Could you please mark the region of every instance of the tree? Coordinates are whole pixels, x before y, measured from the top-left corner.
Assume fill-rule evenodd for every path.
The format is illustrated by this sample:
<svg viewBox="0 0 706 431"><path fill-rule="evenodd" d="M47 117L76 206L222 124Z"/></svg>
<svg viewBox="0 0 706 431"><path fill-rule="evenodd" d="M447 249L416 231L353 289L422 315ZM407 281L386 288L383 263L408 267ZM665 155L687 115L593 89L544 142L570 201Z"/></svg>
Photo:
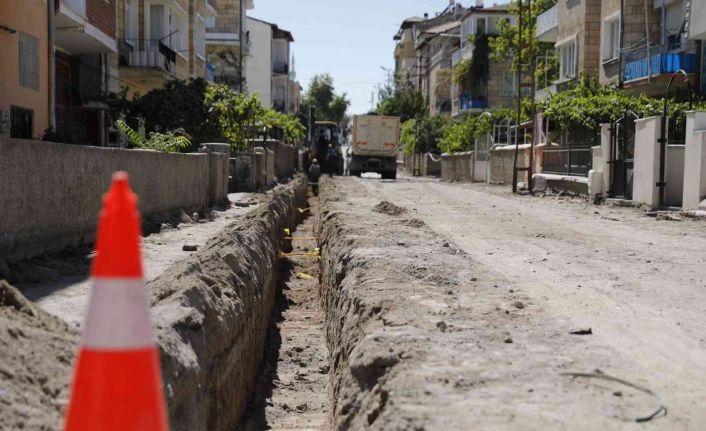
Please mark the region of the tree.
<svg viewBox="0 0 706 431"><path fill-rule="evenodd" d="M210 84L203 79L199 78L188 81L174 80L166 82L162 87L151 91L133 102L132 115L140 117L144 122L145 129L148 134L154 132L164 132L182 129L190 136L195 145L205 142L220 142L224 137L220 131L218 121L214 117L205 100L205 95ZM196 150L192 146L191 150Z"/></svg>
<svg viewBox="0 0 706 431"><path fill-rule="evenodd" d="M514 24L507 20L502 20L497 25L499 35L489 40L492 59L501 60L509 58L513 59L513 71L517 68L518 62L527 63L532 57L536 59L535 77L540 80L546 75L555 73L557 62L556 50L553 43L547 43L539 42L536 35L536 17L556 5L557 0L533 0L531 9L532 19L527 26L524 26L523 39L526 47L518 56L516 51L519 43L519 23L515 22ZM513 15L519 16L519 8L517 0L513 0L510 10ZM551 76L551 80L558 77Z"/></svg>
<svg viewBox="0 0 706 431"><path fill-rule="evenodd" d="M380 115L393 116L400 116L402 123L412 119L427 116L428 106L426 99L421 92L414 89L402 88L396 90L391 96L383 99L378 103L377 111Z"/></svg>
<svg viewBox="0 0 706 431"><path fill-rule="evenodd" d="M336 95L332 76L328 74L323 74L314 76L302 101L302 107L301 111L304 115L308 115L309 109L314 108L317 120L326 121L332 121L340 124L344 119L347 110L350 105L350 101L345 93Z"/></svg>

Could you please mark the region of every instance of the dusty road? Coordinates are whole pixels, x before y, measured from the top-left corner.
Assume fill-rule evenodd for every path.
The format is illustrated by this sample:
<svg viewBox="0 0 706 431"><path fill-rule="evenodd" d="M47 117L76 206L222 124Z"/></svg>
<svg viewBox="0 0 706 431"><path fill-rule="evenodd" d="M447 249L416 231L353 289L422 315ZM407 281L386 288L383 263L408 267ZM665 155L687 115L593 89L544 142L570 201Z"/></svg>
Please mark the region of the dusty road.
<svg viewBox="0 0 706 431"><path fill-rule="evenodd" d="M235 206L225 211L214 211L214 220L203 220L199 222L181 224L177 227L169 227L157 233L144 237L142 241L145 276L147 282L155 279L171 265L183 259L191 253L182 249L184 245L202 246L227 225L257 207L258 195L244 194L230 194L229 198L231 202L249 206ZM90 295L91 281L88 276L90 269L87 263L78 269L79 275L66 275L38 283L17 285L26 297L42 309L76 327L80 327L83 323L88 306Z"/></svg>
<svg viewBox="0 0 706 431"><path fill-rule="evenodd" d="M580 366L577 371L590 372L594 369L648 386L662 397L669 410L668 416L653 423L660 429L705 429L706 423L706 294L706 223L697 221L657 221L631 209L594 206L580 200L512 196L506 188L481 185L453 185L427 179L403 178L394 183L371 179L339 178L341 189L365 188L366 202L388 201L406 209L440 235L452 241L488 271L506 279L511 292L527 297L527 311L547 319L546 338L555 330L566 331L591 328L594 334L580 337L582 346L566 344L566 350L551 342L554 354ZM528 357L544 346L540 330L520 342L526 345ZM566 415L580 414L581 406L572 406L568 394L555 394L559 403L566 399ZM585 381L585 391L605 383ZM620 424L637 428L623 418ZM584 427L592 429L589 417ZM529 325L543 325L530 319ZM615 391L617 400L623 393ZM522 371L531 375L532 369Z"/></svg>

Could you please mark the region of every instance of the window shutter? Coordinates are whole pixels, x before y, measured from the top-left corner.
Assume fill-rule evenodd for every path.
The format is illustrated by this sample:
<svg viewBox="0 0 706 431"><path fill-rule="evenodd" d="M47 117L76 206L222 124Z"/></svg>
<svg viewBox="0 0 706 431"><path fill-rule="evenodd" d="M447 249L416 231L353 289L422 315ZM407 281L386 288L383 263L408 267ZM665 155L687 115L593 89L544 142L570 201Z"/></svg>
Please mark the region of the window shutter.
<svg viewBox="0 0 706 431"><path fill-rule="evenodd" d="M20 54L19 65L20 85L23 87L39 90L39 43L38 39L25 33L20 33L19 48L19 56Z"/></svg>

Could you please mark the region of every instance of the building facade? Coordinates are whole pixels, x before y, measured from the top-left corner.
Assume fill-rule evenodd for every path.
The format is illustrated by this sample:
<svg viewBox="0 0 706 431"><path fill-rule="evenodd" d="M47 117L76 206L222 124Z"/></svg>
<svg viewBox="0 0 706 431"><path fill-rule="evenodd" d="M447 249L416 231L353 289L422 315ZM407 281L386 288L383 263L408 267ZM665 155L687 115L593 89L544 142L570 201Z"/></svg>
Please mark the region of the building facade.
<svg viewBox="0 0 706 431"><path fill-rule="evenodd" d="M48 9L46 0L25 0L21 2L0 2L0 44L3 48L0 58L0 136L28 139L39 138L50 126L50 117L52 113L50 94L49 44Z"/></svg>
<svg viewBox="0 0 706 431"><path fill-rule="evenodd" d="M688 34L690 26L704 21L706 15L699 15L698 6L694 9L695 2L687 0L559 0L557 5L537 18L537 36L540 41L555 43L559 60L559 79L551 83L545 91L539 92L538 97L545 97L548 92L556 92L581 75L596 76L601 84L608 85L651 96L661 96L671 75L678 70L683 70L694 80L699 75L699 43ZM695 36L699 29L691 33Z"/></svg>
<svg viewBox="0 0 706 431"><path fill-rule="evenodd" d="M452 115L457 115L468 112L478 112L508 108L513 106L517 90L515 73L512 69L512 61L508 59L500 61L495 61L488 57L478 60L488 64L487 77L468 77L452 84L453 103ZM481 50L476 53L479 43L487 43L487 38L498 34L498 25L503 19L513 23L515 19L510 13L506 6L498 6L484 7L476 6L471 8L461 20L460 45L452 60L453 67L463 62L472 61L475 55L483 55L488 56L488 51Z"/></svg>
<svg viewBox="0 0 706 431"><path fill-rule="evenodd" d="M243 90L245 83L245 73L247 65L248 47L246 41L248 29L246 19L247 11L254 8L254 0L210 0L215 9L216 17L207 20L206 27L206 50L209 73L209 79L217 82L226 84L238 90Z"/></svg>
<svg viewBox="0 0 706 431"><path fill-rule="evenodd" d="M248 36L248 57L246 65L246 91L251 94L259 94L263 106L282 112L291 113L298 112L300 93L292 61L291 43L295 41L291 32L281 29L275 24L247 16Z"/></svg>

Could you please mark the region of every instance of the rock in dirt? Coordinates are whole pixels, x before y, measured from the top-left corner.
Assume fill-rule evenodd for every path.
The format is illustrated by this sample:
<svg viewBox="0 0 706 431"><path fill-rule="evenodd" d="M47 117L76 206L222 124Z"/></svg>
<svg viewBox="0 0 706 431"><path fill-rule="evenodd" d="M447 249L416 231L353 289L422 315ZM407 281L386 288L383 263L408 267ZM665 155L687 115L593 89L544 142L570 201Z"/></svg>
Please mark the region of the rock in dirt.
<svg viewBox="0 0 706 431"><path fill-rule="evenodd" d="M572 335L593 335L592 328L587 328L589 329L582 329L575 331L569 333Z"/></svg>
<svg viewBox="0 0 706 431"><path fill-rule="evenodd" d="M382 201L372 209L374 210L372 211L385 214L393 216L398 216L403 214L408 211L404 208L400 207L388 201Z"/></svg>
<svg viewBox="0 0 706 431"><path fill-rule="evenodd" d="M184 251L190 252L194 252L198 250L198 246L196 245L190 244L186 244L188 245L184 245L182 249Z"/></svg>

